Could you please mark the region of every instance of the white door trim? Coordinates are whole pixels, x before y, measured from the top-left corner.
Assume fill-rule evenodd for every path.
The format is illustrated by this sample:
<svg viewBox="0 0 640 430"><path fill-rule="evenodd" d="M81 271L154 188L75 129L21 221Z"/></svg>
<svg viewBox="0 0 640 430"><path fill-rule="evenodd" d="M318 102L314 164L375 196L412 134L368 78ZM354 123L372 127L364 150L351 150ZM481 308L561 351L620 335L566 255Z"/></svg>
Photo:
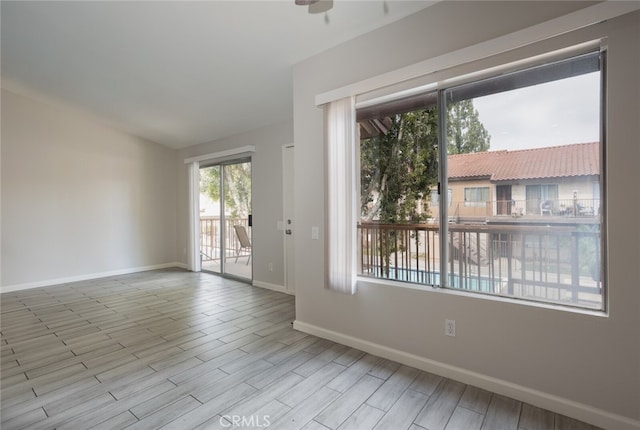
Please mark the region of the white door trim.
<svg viewBox="0 0 640 430"><path fill-rule="evenodd" d="M293 268L293 261L295 254L288 251L287 241L288 241L287 229L292 228L287 223L289 219L293 219L293 215L288 212L288 198L292 198L294 196L287 192L287 181L293 181L294 177L293 172L288 172L286 158L286 151L291 148L295 147L294 143L282 145L282 165L283 177L282 184L283 206L283 229L283 249L284 247L283 260L284 284L286 292L290 294L295 294L295 281L291 275L290 277L290 272ZM291 173L291 177L287 177L287 173ZM295 221L292 227L295 228ZM290 218L286 218L288 214Z"/></svg>

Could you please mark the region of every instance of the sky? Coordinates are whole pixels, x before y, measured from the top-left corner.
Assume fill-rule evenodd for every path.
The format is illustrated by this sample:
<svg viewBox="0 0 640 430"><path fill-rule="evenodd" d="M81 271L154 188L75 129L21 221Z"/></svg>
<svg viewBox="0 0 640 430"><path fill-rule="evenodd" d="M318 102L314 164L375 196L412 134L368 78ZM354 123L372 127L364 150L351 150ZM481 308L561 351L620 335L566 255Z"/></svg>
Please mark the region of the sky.
<svg viewBox="0 0 640 430"><path fill-rule="evenodd" d="M474 106L479 114L479 118L491 136L490 151L507 149L512 150L598 141L600 133L599 128L599 115L600 81L599 72L574 77L474 99Z"/></svg>

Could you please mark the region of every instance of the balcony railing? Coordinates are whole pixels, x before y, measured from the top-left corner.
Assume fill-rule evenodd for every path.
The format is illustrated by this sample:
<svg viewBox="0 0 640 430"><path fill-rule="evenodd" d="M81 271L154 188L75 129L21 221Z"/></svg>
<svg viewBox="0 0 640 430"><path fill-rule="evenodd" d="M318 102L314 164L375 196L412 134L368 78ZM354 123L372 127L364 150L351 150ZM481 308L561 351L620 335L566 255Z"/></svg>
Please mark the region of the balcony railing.
<svg viewBox="0 0 640 430"><path fill-rule="evenodd" d="M484 218L497 216L528 217L553 216L562 217L585 218L597 216L600 212L600 199L550 199L514 200L503 200L480 202L452 201L450 204L450 212L457 217L477 217Z"/></svg>
<svg viewBox="0 0 640 430"><path fill-rule="evenodd" d="M597 309L601 309L603 302L600 274L600 232L597 224L574 226L478 225L448 224L448 252L446 286L490 294ZM359 273L363 276L436 286L441 284L439 226L435 224L382 224L374 222L363 222L358 225L360 245L359 252Z"/></svg>
<svg viewBox="0 0 640 430"><path fill-rule="evenodd" d="M234 229L234 225L241 225L245 227L250 238L251 236L251 230L247 218L225 218L224 227L219 216L205 216L200 218L200 250L202 261L216 261L220 260L223 254L221 247L221 228L224 228L226 243L224 254L225 258L236 256L241 248L240 243ZM250 255L250 251L246 250L241 250L240 256Z"/></svg>

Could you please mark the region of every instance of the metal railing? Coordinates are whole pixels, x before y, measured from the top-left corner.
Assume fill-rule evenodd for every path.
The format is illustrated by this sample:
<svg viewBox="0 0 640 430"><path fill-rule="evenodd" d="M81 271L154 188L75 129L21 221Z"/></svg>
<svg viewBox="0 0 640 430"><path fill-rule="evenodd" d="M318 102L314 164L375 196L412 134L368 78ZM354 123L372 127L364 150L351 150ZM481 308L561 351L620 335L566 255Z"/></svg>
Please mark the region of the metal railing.
<svg viewBox="0 0 640 430"><path fill-rule="evenodd" d="M441 282L440 232L438 224L384 224L373 222L362 222L358 225L359 235L359 274L363 276L436 286L443 284L448 287L504 296L598 309L602 308L603 299L600 275L601 260L600 245L600 233L598 224L574 226L560 225L555 226L497 225L490 224L482 225L449 224L447 242L448 247L447 272L446 282Z"/></svg>
<svg viewBox="0 0 640 430"><path fill-rule="evenodd" d="M549 200L541 199L535 199L533 200L503 200L479 202L452 201L450 206L457 217L488 217L501 216L524 217L557 216L560 217L594 217L600 214L600 199L553 199Z"/></svg>
<svg viewBox="0 0 640 430"><path fill-rule="evenodd" d="M251 236L251 229L247 218L225 218L224 227L219 216L206 216L200 218L200 252L202 261L217 261L221 259L223 255L221 247L221 228L224 228L226 243L224 254L225 258L231 257L235 257L241 249L240 242L234 230L234 225L241 225L245 227L250 238ZM245 249L240 252L239 256L245 256L251 253Z"/></svg>

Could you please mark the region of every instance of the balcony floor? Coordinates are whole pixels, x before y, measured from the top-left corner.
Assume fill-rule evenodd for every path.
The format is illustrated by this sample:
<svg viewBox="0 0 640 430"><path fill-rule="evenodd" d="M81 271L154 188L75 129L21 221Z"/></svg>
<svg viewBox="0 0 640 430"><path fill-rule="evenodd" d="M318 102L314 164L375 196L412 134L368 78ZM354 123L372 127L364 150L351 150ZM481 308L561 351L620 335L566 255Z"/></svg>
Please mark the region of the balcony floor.
<svg viewBox="0 0 640 430"><path fill-rule="evenodd" d="M241 256L236 260L235 256L232 257L227 257L225 263L225 273L237 277L250 281L252 280L252 260L249 260L247 265L248 256ZM202 261L202 270L213 272L220 275L221 269L220 259L216 259L218 260Z"/></svg>

